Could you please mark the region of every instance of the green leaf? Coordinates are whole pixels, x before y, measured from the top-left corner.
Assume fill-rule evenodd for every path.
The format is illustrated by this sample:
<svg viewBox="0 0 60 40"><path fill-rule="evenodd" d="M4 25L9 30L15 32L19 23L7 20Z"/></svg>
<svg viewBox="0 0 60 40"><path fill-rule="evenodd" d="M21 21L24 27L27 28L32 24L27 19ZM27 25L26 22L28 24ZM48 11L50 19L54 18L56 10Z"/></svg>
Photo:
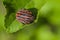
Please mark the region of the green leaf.
<svg viewBox="0 0 60 40"><path fill-rule="evenodd" d="M21 29L25 27L23 27L23 24L22 24L16 20L14 20L13 23L12 22L8 28L7 27L7 32L11 33L16 32L16 31Z"/></svg>
<svg viewBox="0 0 60 40"><path fill-rule="evenodd" d="M37 21L40 20L40 13L41 15L40 10L42 7L46 2L45 0L33 0L31 1L30 1L28 5L25 6L26 9L31 9L31 10L35 16L36 17L35 22L39 22ZM34 10L36 9L36 11L34 11L33 12L33 8L36 8Z"/></svg>
<svg viewBox="0 0 60 40"><path fill-rule="evenodd" d="M34 35L33 33L36 28L35 25L36 27L35 23L32 24L28 25L25 25L25 28L24 28L19 31L15 33L15 38L16 36L15 40L29 40L32 39L31 40L35 38L30 38ZM33 26L34 24L35 26Z"/></svg>
<svg viewBox="0 0 60 40"><path fill-rule="evenodd" d="M18 30L16 29L16 27L14 26L13 28L12 25L15 25L15 22L14 22L16 20L16 16L15 16L17 11L20 10L22 8L30 9L33 13L35 13L34 15L36 16L36 18L37 18L37 14L38 14L36 10L36 14L35 11L32 10L33 8L36 8L33 10L38 9L39 10L43 5L46 2L44 0L39 0L37 1L36 0L34 1L34 0L31 0L31 1L30 0L14 0L12 1L12 0L10 0L8 1L8 0L5 0L3 1L4 5L5 5L7 12L7 14L5 18L5 26L8 29L8 32L10 32L12 33L18 31L20 28L19 27L22 27L23 28L22 26L18 26ZM14 31L9 31L14 28ZM39 5L38 3L40 3ZM18 25L18 23L16 23ZM32 8L32 9L29 8ZM28 2L30 2L28 3ZM39 2L40 1L40 2ZM37 20L37 19L36 20ZM17 22L17 21L16 21Z"/></svg>
<svg viewBox="0 0 60 40"><path fill-rule="evenodd" d="M9 0L9 1L8 0L5 0L3 2L7 11L7 14L5 18L5 26L7 29L8 32L12 33L18 31L20 29L23 28L23 26L21 26L22 24L14 20L16 20L16 12L22 8L24 8L26 4L28 4L28 3L30 0L14 0L12 1L12 0ZM18 26L15 26L15 25L18 25ZM19 24L21 24L19 25ZM16 29L16 28L18 28ZM14 30L13 29L14 29ZM13 30L13 31L12 31Z"/></svg>
<svg viewBox="0 0 60 40"><path fill-rule="evenodd" d="M0 32L3 28L4 30L4 25L5 21L4 23L6 12L5 8L2 1L3 0L0 0Z"/></svg>

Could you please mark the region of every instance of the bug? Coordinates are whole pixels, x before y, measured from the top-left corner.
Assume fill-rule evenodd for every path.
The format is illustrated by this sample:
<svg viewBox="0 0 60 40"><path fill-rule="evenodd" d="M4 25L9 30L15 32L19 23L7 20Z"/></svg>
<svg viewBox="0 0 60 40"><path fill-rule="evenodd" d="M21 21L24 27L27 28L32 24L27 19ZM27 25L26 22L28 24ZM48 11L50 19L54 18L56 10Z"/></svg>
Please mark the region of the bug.
<svg viewBox="0 0 60 40"><path fill-rule="evenodd" d="M34 21L34 17L31 11L26 9L21 9L23 10L19 10L16 14L16 19L20 22L24 24L29 24L33 22Z"/></svg>

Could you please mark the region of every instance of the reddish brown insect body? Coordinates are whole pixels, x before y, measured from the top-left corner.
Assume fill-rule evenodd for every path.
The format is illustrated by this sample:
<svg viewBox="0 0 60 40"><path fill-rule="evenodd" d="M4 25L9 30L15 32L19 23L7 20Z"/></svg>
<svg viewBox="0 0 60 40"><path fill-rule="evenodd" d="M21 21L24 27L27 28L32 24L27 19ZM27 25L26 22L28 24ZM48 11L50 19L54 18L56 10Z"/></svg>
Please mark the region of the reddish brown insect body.
<svg viewBox="0 0 60 40"><path fill-rule="evenodd" d="M24 24L28 24L34 21L34 16L33 16L31 11L24 9L19 11L18 11L16 15L16 19L20 22Z"/></svg>

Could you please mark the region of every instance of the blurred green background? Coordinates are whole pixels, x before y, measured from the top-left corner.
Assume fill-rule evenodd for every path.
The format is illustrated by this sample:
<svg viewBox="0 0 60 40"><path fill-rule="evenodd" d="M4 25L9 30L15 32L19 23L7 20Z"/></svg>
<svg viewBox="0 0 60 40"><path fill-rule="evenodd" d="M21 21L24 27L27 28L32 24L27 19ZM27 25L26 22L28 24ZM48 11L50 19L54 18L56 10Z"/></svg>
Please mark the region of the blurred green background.
<svg viewBox="0 0 60 40"><path fill-rule="evenodd" d="M0 0L0 40L60 40L60 0ZM33 23L24 25L16 20L16 15L17 11L21 10L19 9L25 9L23 8L28 9L30 9L35 16L36 18Z"/></svg>

